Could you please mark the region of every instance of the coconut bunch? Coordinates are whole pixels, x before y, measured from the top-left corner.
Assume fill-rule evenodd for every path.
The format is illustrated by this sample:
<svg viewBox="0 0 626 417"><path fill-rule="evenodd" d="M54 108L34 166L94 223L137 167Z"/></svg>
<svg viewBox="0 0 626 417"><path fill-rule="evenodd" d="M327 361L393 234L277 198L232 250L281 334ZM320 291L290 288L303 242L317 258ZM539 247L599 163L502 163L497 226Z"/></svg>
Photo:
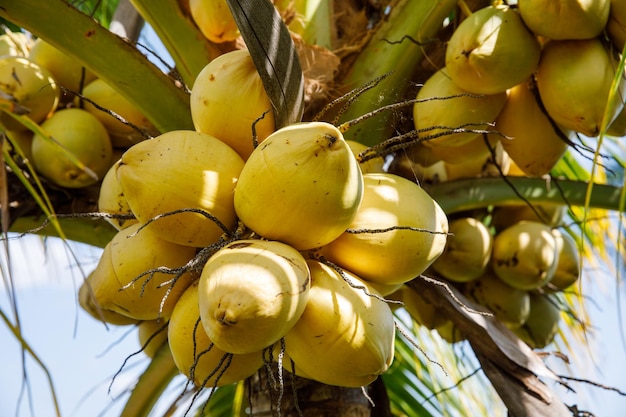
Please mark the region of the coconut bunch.
<svg viewBox="0 0 626 417"><path fill-rule="evenodd" d="M517 6L490 6L477 10L460 23L448 42L445 55L445 66L431 76L417 94L418 101L414 106L414 123L422 141L408 152L410 168L425 180L444 181L464 177L490 175L489 170L481 169L493 157L493 149L505 153L498 172L534 176L546 175L563 156L575 135L598 136L605 123L609 134L622 135L626 132L623 99L626 92L626 77L621 77L617 97L609 103L609 95L624 44L625 17L623 2L606 0L520 0Z"/></svg>
<svg viewBox="0 0 626 417"><path fill-rule="evenodd" d="M271 104L247 50L234 50L215 58L199 74L189 94L194 131L170 131L130 146L108 170L101 184L98 205L118 233L105 248L101 259L81 289L81 305L95 317L113 324L144 324L156 336L167 333L167 346L180 372L198 387L214 387L243 379L256 372L263 363L274 359L290 372L331 385L354 387L366 386L389 368L394 356L395 321L387 296L428 269L443 252L448 235L448 220L442 209L419 185L400 176L384 172L382 157L359 164L357 156L364 146L346 141L338 128L326 122L300 122L275 130ZM146 349L150 344L145 335L139 337Z"/></svg>
<svg viewBox="0 0 626 417"><path fill-rule="evenodd" d="M443 253L429 268L428 273L444 279L472 301L483 307L533 348L544 348L553 341L558 329L564 304L562 298L564 292L570 291L581 276L579 248L572 236L558 227L563 213L562 206L524 206L497 206L484 221L463 214L451 219L449 225L449 236ZM404 285L392 297L401 300L416 323L438 332L441 337L452 343L464 340L463 335L456 330L451 322L440 314L411 287Z"/></svg>
<svg viewBox="0 0 626 417"><path fill-rule="evenodd" d="M4 53L0 58L0 90L27 122L2 113L0 120L14 150L23 159L32 163L37 172L56 186L75 189L98 185L115 160L115 154L155 132L151 124L136 107L110 86L76 61L42 39L32 40L20 32L0 35L0 48Z"/></svg>

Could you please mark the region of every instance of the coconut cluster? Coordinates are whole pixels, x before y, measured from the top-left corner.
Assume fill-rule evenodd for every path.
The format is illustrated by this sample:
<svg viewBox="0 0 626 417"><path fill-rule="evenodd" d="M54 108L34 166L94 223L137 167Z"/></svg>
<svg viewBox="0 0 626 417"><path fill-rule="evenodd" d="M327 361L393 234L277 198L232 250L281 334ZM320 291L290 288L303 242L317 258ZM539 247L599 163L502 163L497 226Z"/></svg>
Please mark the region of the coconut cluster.
<svg viewBox="0 0 626 417"><path fill-rule="evenodd" d="M495 170L483 168L486 163L493 164L495 158L500 168L496 174L539 176L547 174L563 156L578 133L590 137L598 136L606 123L608 134L618 136L626 135L626 111L623 104L626 91L626 77L616 77L617 64L624 46L626 14L622 2L606 0L586 1L566 1L520 0L516 6L496 5L477 10L460 23L449 40L445 53L445 66L430 77L417 94L418 101L414 106L414 123L423 141L408 152L411 162L425 177L443 181L465 176L490 175ZM615 78L619 79L616 98L609 104L609 94Z"/></svg>
<svg viewBox="0 0 626 417"><path fill-rule="evenodd" d="M15 107L15 113L24 115L28 121L18 120L7 114L1 114L0 119L14 151L22 160L30 162L39 174L56 186L66 188L82 188L98 184L114 162L117 149L123 149L141 140L154 129L148 120L137 108L105 82L75 60L42 39L34 40L21 32L10 32L0 36L0 90Z"/></svg>
<svg viewBox="0 0 626 417"><path fill-rule="evenodd" d="M359 165L356 154L364 149L358 144L348 142L334 125L324 122L300 122L275 130L271 105L247 50L234 50L214 59L199 74L189 95L195 130L170 131L130 146L110 168L100 186L99 211L110 214L110 223L119 230L81 289L81 305L95 317L114 324L151 323L145 327L166 334L167 346L180 372L198 387L219 386L246 378L268 361L278 361L288 372L331 385L354 387L366 386L389 368L394 356L395 321L386 296L428 269L444 251L449 225L444 211L418 184L383 170L381 158Z"/></svg>

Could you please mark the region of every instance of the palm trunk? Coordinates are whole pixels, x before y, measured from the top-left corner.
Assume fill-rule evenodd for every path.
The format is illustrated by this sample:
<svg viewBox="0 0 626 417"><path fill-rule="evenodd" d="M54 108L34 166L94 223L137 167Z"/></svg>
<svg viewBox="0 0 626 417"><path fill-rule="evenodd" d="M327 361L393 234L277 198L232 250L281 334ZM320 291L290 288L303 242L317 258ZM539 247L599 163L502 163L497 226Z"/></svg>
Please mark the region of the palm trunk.
<svg viewBox="0 0 626 417"><path fill-rule="evenodd" d="M258 373L247 381L247 393L250 409L250 415L256 417L385 417L390 417L389 402L383 382L380 378L366 388L350 388L326 385L315 381L299 377L285 371L280 375L276 366L272 366L269 373L266 367L262 368Z"/></svg>

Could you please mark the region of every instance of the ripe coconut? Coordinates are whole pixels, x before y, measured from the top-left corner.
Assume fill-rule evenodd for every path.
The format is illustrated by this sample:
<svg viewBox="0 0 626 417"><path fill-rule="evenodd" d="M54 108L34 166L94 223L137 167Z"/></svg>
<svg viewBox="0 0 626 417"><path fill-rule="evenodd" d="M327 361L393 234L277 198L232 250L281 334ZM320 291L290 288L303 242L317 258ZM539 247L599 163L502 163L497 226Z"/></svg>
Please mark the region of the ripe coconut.
<svg viewBox="0 0 626 417"><path fill-rule="evenodd" d="M117 178L117 170L121 163L121 159L118 159L106 173L100 186L98 201L98 210L103 213L118 215L132 215L134 216ZM124 219L116 218L105 218L109 223L119 230L138 222L133 218Z"/></svg>
<svg viewBox="0 0 626 417"><path fill-rule="evenodd" d="M33 162L36 170L57 185L69 188L81 188L100 182L114 162L112 146L107 131L97 118L86 111L78 108L70 108L57 111L40 125L42 130L48 137L38 134L33 137L31 148Z"/></svg>
<svg viewBox="0 0 626 417"><path fill-rule="evenodd" d="M600 132L617 65L617 61L612 56L599 38L585 40L550 41L544 47L540 64L536 76L540 96L547 112L559 126L579 132L590 137L597 136ZM613 112L608 115L608 125L614 120L622 109L623 105L620 98L626 96L626 79L622 76Z"/></svg>
<svg viewBox="0 0 626 417"><path fill-rule="evenodd" d="M180 268L195 256L195 249L187 246L178 245L167 241L145 230L138 231L140 224L134 224L118 232L106 246L96 268L92 273L91 282L95 302L104 309L111 310L123 315L140 320L168 319L177 300L194 279L193 275L187 272L178 276L162 272L144 273L156 268Z"/></svg>
<svg viewBox="0 0 626 417"><path fill-rule="evenodd" d="M490 144L491 148L487 148L483 138L479 138L482 142L483 148L489 150L478 158L474 158L458 163L444 163L447 180L449 181L461 178L470 178L508 175L510 164L510 158L503 148L502 144L498 140L493 141L493 145Z"/></svg>
<svg viewBox="0 0 626 417"><path fill-rule="evenodd" d="M122 155L122 161L117 170L117 177L128 204L141 224L145 224L156 216L166 213L184 209L200 210L212 216L220 222L221 226L214 220L196 212L182 212L162 217L147 225L147 229L165 239L178 244L199 247L204 247L216 242L222 234L235 229L237 221L233 203L233 191L244 163L237 153L225 144L212 136L193 131L178 130L165 133L155 138L135 144Z"/></svg>
<svg viewBox="0 0 626 417"><path fill-rule="evenodd" d="M530 290L539 288L549 283L554 276L558 263L557 243L549 225L533 221L521 221L497 233L494 239L491 264L496 275L510 286L524 290Z"/></svg>
<svg viewBox="0 0 626 417"><path fill-rule="evenodd" d="M420 132L420 138L431 138L423 143L428 146L438 145L452 147L463 145L481 136L481 134L472 132L453 132L452 129L484 129L495 120L502 108L506 99L506 94L503 92L491 95L484 95L478 96L470 94L455 84L452 80L447 69L443 68L432 75L425 83L419 91L417 95L418 102L414 103L413 114L415 128Z"/></svg>
<svg viewBox="0 0 626 417"><path fill-rule="evenodd" d="M199 305L202 324L209 338L221 349L230 353L244 354L260 351L281 339L300 317L306 305L309 294L310 280L309 272L305 259L297 250L281 242L260 240L238 240L217 251L206 263L201 274L199 288Z"/></svg>
<svg viewBox="0 0 626 417"><path fill-rule="evenodd" d="M492 271L488 270L487 272L477 279L467 283L463 290L463 293L480 305L485 307L493 313L495 317L501 321L508 327L513 329L521 326L527 319L530 309L530 299L527 291L510 286L496 276Z"/></svg>
<svg viewBox="0 0 626 417"><path fill-rule="evenodd" d="M519 13L529 29L537 35L556 40L575 39L590 39L599 36L604 29L608 19L611 0L518 0Z"/></svg>
<svg viewBox="0 0 626 417"><path fill-rule="evenodd" d="M529 297L530 303L530 309L528 317L525 323L520 327L512 331L522 340L527 343L530 347L538 349L545 347L553 341L558 331L559 324L561 319L561 311L558 298L554 295L546 294L531 293Z"/></svg>
<svg viewBox="0 0 626 417"><path fill-rule="evenodd" d="M234 193L235 209L240 220L252 230L267 239L282 241L300 250L313 249L329 243L345 231L354 217L361 202L363 190L363 178L357 161L340 131L331 124L320 122L296 123L281 129L272 134L251 154L242 171Z"/></svg>
<svg viewBox="0 0 626 417"><path fill-rule="evenodd" d="M79 304L85 312L95 319L113 325L127 325L136 324L140 321L114 311L102 308L97 302L94 295L92 283L94 275L92 271L86 278L81 285L78 292L78 298Z"/></svg>
<svg viewBox="0 0 626 417"><path fill-rule="evenodd" d="M494 129L507 137L498 136L503 147L509 156L523 172L530 176L540 176L548 174L565 153L569 147L567 141L572 136L572 132L553 125L538 103L538 98L529 83L522 83L509 89L504 107L497 118Z"/></svg>
<svg viewBox="0 0 626 417"><path fill-rule="evenodd" d="M526 27L516 10L507 6L489 6L478 10L462 21L449 40L446 51L445 64L451 79L462 89L477 94L494 94L501 93L527 79L537 68L541 51L540 45L537 39Z"/></svg>
<svg viewBox="0 0 626 417"><path fill-rule="evenodd" d="M168 342L174 362L179 371L194 383L198 387L215 387L230 384L244 379L255 373L263 365L263 358L262 351L241 355L227 353L216 346L207 335L201 323L199 303L198 282L197 280L183 293L173 309L168 326Z"/></svg>
<svg viewBox="0 0 626 417"><path fill-rule="evenodd" d="M239 37L239 31L226 0L189 0L189 9L192 18L200 30L209 41L216 43L221 43L233 41Z"/></svg>
<svg viewBox="0 0 626 417"><path fill-rule="evenodd" d="M198 75L191 90L190 102L192 119L196 130L216 137L231 146L244 160L248 159L254 148L253 135L253 125L257 136L257 141L261 142L275 130L274 118L271 103L248 50L237 50L222 54L206 65Z"/></svg>
<svg viewBox="0 0 626 417"><path fill-rule="evenodd" d="M432 265L432 269L449 280L457 282L466 282L477 278L483 274L490 260L493 241L493 238L488 228L480 221L470 216L453 220L449 224L449 231L450 235L447 240L445 248L443 252Z"/></svg>
<svg viewBox="0 0 626 417"><path fill-rule="evenodd" d="M40 38L33 43L28 57L31 61L48 70L59 84L71 93L80 92L82 88L95 79L96 75L91 71L83 66L81 62Z"/></svg>
<svg viewBox="0 0 626 417"><path fill-rule="evenodd" d="M558 264L552 280L542 288L546 291L550 292L559 291L563 291L578 281L581 274L581 262L579 249L573 237L569 234L558 229L553 229L552 232L556 240L558 256Z"/></svg>
<svg viewBox="0 0 626 417"><path fill-rule="evenodd" d="M404 307L416 323L417 323L431 330L443 325L448 321L447 318L438 311L435 306L422 297L420 293L414 289L404 284L401 288L399 297L400 301L404 302Z"/></svg>
<svg viewBox="0 0 626 417"><path fill-rule="evenodd" d="M521 204L494 207L491 225L494 227L497 233L521 221L526 220L534 221L544 223L552 227L558 225L562 220L567 208L566 206L559 204L532 204L532 206L523 203Z"/></svg>
<svg viewBox="0 0 626 417"><path fill-rule="evenodd" d="M360 169L363 174L367 173L376 172L385 172L384 165L385 165L385 161L383 157L376 157L359 164ZM348 145L356 158L359 154L359 153L368 149L368 146L356 141L351 140L347 140Z"/></svg>
<svg viewBox="0 0 626 417"><path fill-rule="evenodd" d="M285 336L286 353L295 364L296 375L304 375L308 378L330 385L349 387L361 387L369 384L386 371L392 363L394 352L395 325L392 311L386 302L366 294L363 289L354 288L346 282L337 270L314 260L307 261L311 274L311 285L308 302L302 315L295 325ZM344 270L345 279L355 285L363 287L371 294L380 295L365 282Z"/></svg>
<svg viewBox="0 0 626 417"><path fill-rule="evenodd" d="M167 343L168 324L165 320L145 320L138 323L137 328L137 335L140 347L146 356L150 358L154 358L161 347Z"/></svg>
<svg viewBox="0 0 626 417"><path fill-rule="evenodd" d="M138 129L142 129L146 135L155 135L158 133L154 127L139 108L133 104L102 79L95 79L84 87L82 95L87 99L93 102L102 109L97 108L94 104L86 100L82 100L83 108L91 113L98 118L108 131L113 145L117 147L128 147L146 138ZM135 126L128 125L124 123L105 111L108 110ZM78 97L75 101L79 101Z"/></svg>
<svg viewBox="0 0 626 417"><path fill-rule="evenodd" d="M25 58L14 56L2 56L0 60L0 91L10 96L15 102L29 111L26 115L36 123L42 122L56 109L60 95L60 89L50 72ZM5 128L12 130L24 130L28 128L2 112L0 118Z"/></svg>
<svg viewBox="0 0 626 417"><path fill-rule="evenodd" d="M418 276L427 269L444 250L448 231L448 220L440 206L417 184L399 176L387 173L373 173L363 175L364 183L363 200L354 219L339 237L320 250L332 262L352 272L365 280L389 285L406 282Z"/></svg>

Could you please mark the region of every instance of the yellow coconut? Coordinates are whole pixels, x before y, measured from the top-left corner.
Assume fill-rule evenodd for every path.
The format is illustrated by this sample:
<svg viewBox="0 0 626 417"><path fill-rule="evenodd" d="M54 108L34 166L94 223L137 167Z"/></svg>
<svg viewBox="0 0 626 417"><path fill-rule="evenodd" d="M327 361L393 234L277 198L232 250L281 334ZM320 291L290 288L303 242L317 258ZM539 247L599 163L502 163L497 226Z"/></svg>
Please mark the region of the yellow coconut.
<svg viewBox="0 0 626 417"><path fill-rule="evenodd" d="M474 158L458 163L445 163L446 176L449 181L461 178L469 178L508 175L510 164L510 158L503 148L502 144L497 139L489 150L483 140L483 148L487 150L480 158Z"/></svg>
<svg viewBox="0 0 626 417"><path fill-rule="evenodd" d="M558 263L557 243L550 227L544 223L531 221L521 221L497 233L494 239L491 264L496 275L510 286L524 290L530 290L539 288L550 282L554 276Z"/></svg>
<svg viewBox="0 0 626 417"><path fill-rule="evenodd" d="M217 43L229 42L235 40L239 35L239 30L230 10L226 0L189 0L189 7L192 18L204 36L212 42Z"/></svg>
<svg viewBox="0 0 626 417"><path fill-rule="evenodd" d="M545 38L558 40L573 39L590 39L599 36L605 27L609 16L610 0L518 0L519 12L524 22L532 32Z"/></svg>
<svg viewBox="0 0 626 417"><path fill-rule="evenodd" d="M544 47L540 64L536 75L538 90L547 112L561 128L570 129L591 137L599 135L618 61L614 60L599 38L585 40L550 41ZM618 90L614 110L608 116L609 125L616 117L624 106L620 98L626 96L626 78L622 77Z"/></svg>
<svg viewBox="0 0 626 417"><path fill-rule="evenodd" d="M537 349L544 348L553 341L557 333L561 319L561 311L558 298L554 295L534 293L530 295L530 308L529 315L525 323L519 328L513 330L516 335L531 347Z"/></svg>
<svg viewBox="0 0 626 417"><path fill-rule="evenodd" d="M406 282L418 276L427 269L444 250L448 229L447 217L438 204L418 185L404 178L388 173L372 173L363 175L364 185L363 200L355 217L346 232L320 250L331 261L368 281L384 284L397 284Z"/></svg>
<svg viewBox="0 0 626 417"><path fill-rule="evenodd" d="M492 312L496 318L503 322L509 328L518 328L524 323L528 317L530 309L530 299L527 291L509 286L491 271L488 271L477 279L467 283L463 290L468 297Z"/></svg>
<svg viewBox="0 0 626 417"><path fill-rule="evenodd" d="M222 248L209 259L202 270L199 287L199 306L203 326L209 338L221 349L230 353L244 354L260 351L280 340L302 315L308 299L310 283L309 271L305 259L297 250L283 243L263 240L238 240Z"/></svg>
<svg viewBox="0 0 626 417"><path fill-rule="evenodd" d="M40 125L42 130L48 137L38 134L34 136L31 148L33 162L36 170L57 185L69 188L81 188L100 182L114 162L111 142L107 131L97 118L86 111L78 108L70 108L57 111Z"/></svg>
<svg viewBox="0 0 626 417"><path fill-rule="evenodd" d="M506 103L503 109L496 120L494 129L507 137L498 137L505 151L528 176L541 176L547 174L563 156L568 148L568 142L573 132L555 126L542 110L537 101L537 93L532 90L528 83L521 83L509 90Z"/></svg>
<svg viewBox="0 0 626 417"><path fill-rule="evenodd" d="M383 157L377 157L358 164L363 174L367 173L378 172L385 172L384 165L385 165L385 161ZM356 158L360 154L358 153L365 151L369 147L361 143L351 140L347 140L348 145Z"/></svg>
<svg viewBox="0 0 626 417"><path fill-rule="evenodd" d="M425 83L419 91L417 95L418 102L414 104L413 115L415 128L420 131L420 138L429 139L423 144L433 146L437 145L453 147L465 144L482 135L471 130L490 128L488 124L493 122L501 110L506 99L506 92L490 95L473 95L462 89L453 82L447 69L443 68L432 75ZM457 132L453 129L465 129L465 131Z"/></svg>
<svg viewBox="0 0 626 417"><path fill-rule="evenodd" d="M552 280L542 288L548 292L561 291L565 290L577 282L581 275L581 261L580 252L574 238L566 232L559 229L553 229L552 232L556 240L558 255L558 264Z"/></svg>
<svg viewBox="0 0 626 417"><path fill-rule="evenodd" d="M451 78L461 89L477 94L492 94L501 93L527 79L537 68L541 51L539 42L524 24L517 11L510 7L502 5L498 6L489 6L478 10L461 22L452 35L447 46L445 59L446 67Z"/></svg>
<svg viewBox="0 0 626 417"><path fill-rule="evenodd" d="M2 56L0 60L0 91L6 94L22 107L28 110L27 116L37 123L43 122L56 108L60 98L60 90L55 80L49 71L25 58L14 56ZM7 115L1 114L0 119L5 127L12 130L26 130L27 128Z"/></svg>
<svg viewBox="0 0 626 417"><path fill-rule="evenodd" d="M198 75L191 90L190 102L192 119L196 130L216 137L228 144L246 161L254 149L253 127L260 143L275 130L274 118L271 103L248 50L237 50L220 55L206 65Z"/></svg>
<svg viewBox="0 0 626 417"><path fill-rule="evenodd" d="M357 162L342 134L331 124L320 122L297 123L272 133L251 155L242 171L234 193L235 209L240 220L255 232L266 238L287 243L300 250L312 249L327 244L344 232L354 217L361 201L363 189L363 178Z"/></svg>
<svg viewBox="0 0 626 417"><path fill-rule="evenodd" d="M84 87L82 95L89 100L83 100L82 104L84 109L88 111L98 118L109 132L113 145L117 147L128 147L144 139L146 135L156 135L158 133L154 127L141 110L134 105L102 79L95 79ZM125 124L117 118L107 112L108 111L112 112L131 125ZM140 128L143 132L136 130ZM79 101L78 97L75 101ZM97 108L97 104L101 109Z"/></svg>
<svg viewBox="0 0 626 417"><path fill-rule="evenodd" d="M98 199L98 209L100 212L114 215L134 215L124 195L122 188L117 179L117 169L121 163L121 159L118 159L105 175L100 187ZM105 218L109 223L119 230L120 230L138 222L135 218Z"/></svg>
<svg viewBox="0 0 626 417"><path fill-rule="evenodd" d="M432 269L447 279L458 282L466 282L475 279L484 274L491 256L493 238L488 228L480 221L470 216L453 220L449 224L449 231L450 235L447 240L445 248L443 252L432 265Z"/></svg>
<svg viewBox="0 0 626 417"><path fill-rule="evenodd" d="M83 66L81 62L40 38L35 41L30 50L28 58L40 66L47 69L52 75L59 85L68 90L68 93L73 93L80 92L82 88L95 79L96 75L91 71Z"/></svg>
<svg viewBox="0 0 626 417"><path fill-rule="evenodd" d="M227 385L246 378L255 373L263 365L263 357L260 351L242 355L230 354L218 348L208 337L201 323L199 305L198 282L196 281L182 294L172 312L168 326L168 342L176 367L198 387L210 387Z"/></svg>
<svg viewBox="0 0 626 417"><path fill-rule="evenodd" d="M295 364L296 373L329 385L352 387L361 387L373 382L377 377L387 371L393 360L395 328L393 315L387 303L349 285L335 269L311 259L308 263L311 274L311 288L306 308L297 323L285 336L286 353ZM348 272L344 272L345 278L355 285L362 286L371 294L380 295L363 281Z"/></svg>
<svg viewBox="0 0 626 417"><path fill-rule="evenodd" d="M95 319L113 325L127 325L136 324L140 321L138 320L111 310L103 309L97 302L93 290L92 283L94 274L90 273L83 282L80 287L78 293L78 298L79 304L85 312Z"/></svg>
<svg viewBox="0 0 626 417"><path fill-rule="evenodd" d="M567 210L566 206L558 204L533 204L531 205L522 203L522 204L503 206L497 206L493 208L492 225L497 233L523 220L527 220L541 222L553 227L558 225L562 220L564 215Z"/></svg>
<svg viewBox="0 0 626 417"><path fill-rule="evenodd" d="M145 320L138 323L137 330L137 335L140 347L146 356L150 358L154 358L161 347L167 343L168 323L163 320Z"/></svg>
<svg viewBox="0 0 626 417"><path fill-rule="evenodd" d="M435 306L422 297L420 293L414 289L406 285L403 285L400 291L400 301L404 302L404 307L411 316L415 322L431 330L444 325L448 320Z"/></svg>
<svg viewBox="0 0 626 417"><path fill-rule="evenodd" d="M122 155L122 161L117 170L117 178L128 203L140 223L145 224L156 216L174 211L189 209L203 212L179 212L175 214L163 216L147 225L147 229L165 239L178 244L199 247L204 247L214 243L224 233L235 229L237 221L233 203L233 191L244 163L237 153L225 144L212 136L193 131L180 130L167 132L155 138L135 144ZM210 218L201 213L206 213L215 218Z"/></svg>
<svg viewBox="0 0 626 417"><path fill-rule="evenodd" d="M188 272L178 275L161 272L148 272L158 268L180 268L193 258L196 249L186 246L178 245L167 241L145 230L138 231L140 225L136 224L119 231L105 248L96 268L92 273L91 282L95 302L104 309L111 310L123 315L140 320L168 319L177 300L194 279L194 275Z"/></svg>

